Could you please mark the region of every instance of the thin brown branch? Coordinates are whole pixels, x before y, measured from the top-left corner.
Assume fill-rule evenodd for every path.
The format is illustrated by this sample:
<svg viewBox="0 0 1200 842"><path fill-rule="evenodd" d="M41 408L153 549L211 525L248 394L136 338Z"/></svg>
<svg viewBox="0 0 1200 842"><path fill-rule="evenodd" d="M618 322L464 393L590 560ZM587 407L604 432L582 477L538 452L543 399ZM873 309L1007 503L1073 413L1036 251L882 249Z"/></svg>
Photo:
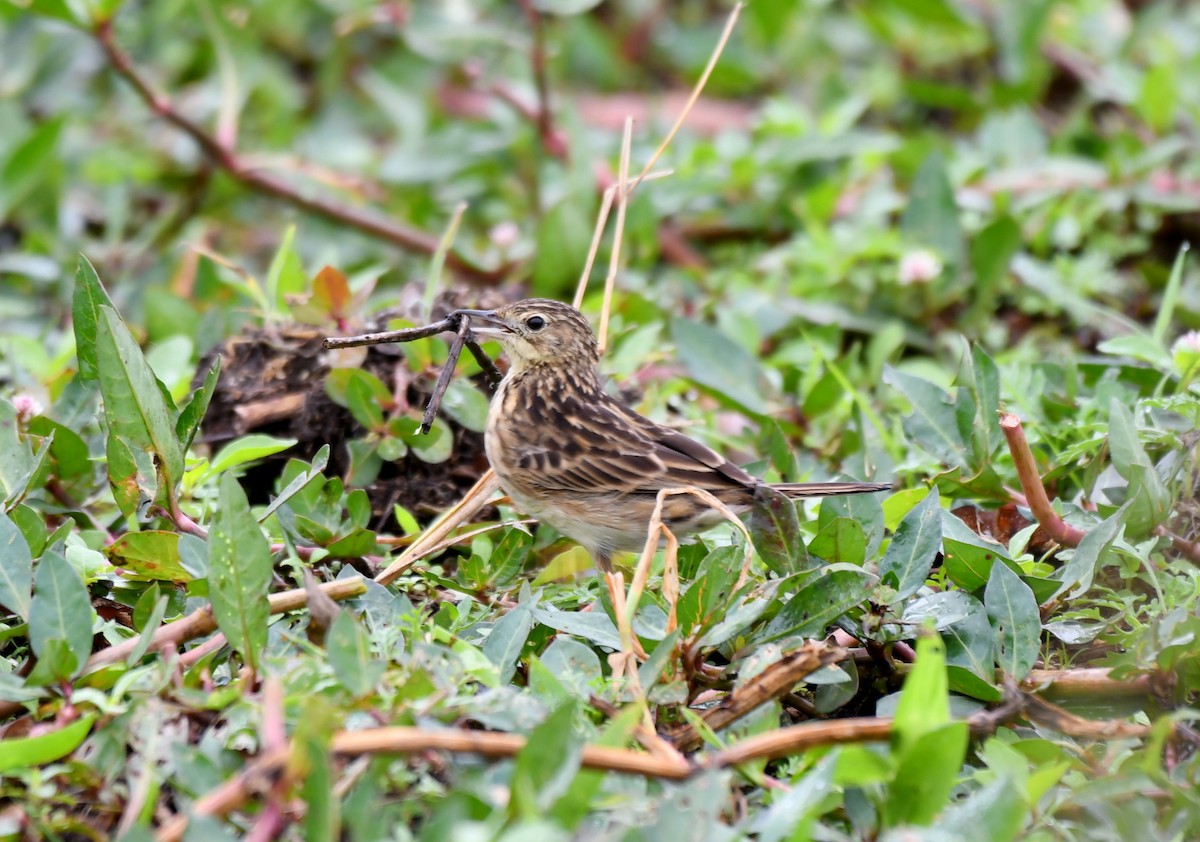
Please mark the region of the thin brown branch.
<svg viewBox="0 0 1200 842"><path fill-rule="evenodd" d="M514 756L526 746L526 739L520 735L464 730L431 731L412 727L387 727L338 733L333 736L330 747L333 754L352 757L367 754L406 754L433 750L475 754L490 758L506 758ZM156 837L159 842L171 842L182 839L190 816L224 816L245 803L261 786L262 782L276 778L290 757L290 750L286 747L265 753L239 773L195 801L188 816L175 816L161 827ZM685 780L693 771L691 764L656 755L609 747L587 746L582 750L581 765L591 769L622 772L672 780Z"/></svg>
<svg viewBox="0 0 1200 842"><path fill-rule="evenodd" d="M798 683L814 671L849 657L849 651L819 643L810 643L784 657L726 696L721 703L705 712L703 718L706 724L715 731L725 728L773 699L788 693ZM701 745L702 736L690 723L674 731L669 737L674 745L682 751L693 751Z"/></svg>
<svg viewBox="0 0 1200 842"><path fill-rule="evenodd" d="M1118 720L1094 720L1083 718L1047 701L1039 696L1020 689L1009 679L1005 684L1005 696L1018 703L1022 715L1032 723L1070 736L1093 740L1104 740L1122 738L1143 738L1149 735L1152 726L1132 724Z"/></svg>
<svg viewBox="0 0 1200 842"><path fill-rule="evenodd" d="M892 736L892 719L863 717L804 723L744 739L695 763L668 751L645 753L622 748L585 746L581 754L582 767L669 780L684 780L700 772L731 767L755 760L776 759L828 745L886 741ZM331 753L345 757L379 754L409 754L428 751L474 754L495 759L514 757L526 746L526 739L520 735L466 730L429 730L413 727L385 727L336 733L331 740ZM1086 720L1068 713L1010 685L1006 689L1008 701L997 709L976 714L966 721L974 737L986 736L1013 718L1023 716L1069 735L1100 738L1145 736L1150 729L1121 722ZM160 842L173 842L182 838L190 816L225 816L247 802L254 794L265 792L281 773L290 756L290 747L284 746L261 754L239 773L195 801L188 816L176 815L162 825L156 838Z"/></svg>
<svg viewBox="0 0 1200 842"><path fill-rule="evenodd" d="M180 619L156 629L152 634L148 651L159 651L169 648L175 648L187 641L209 634L215 630L217 625L210 606L205 606ZM126 641L93 654L85 665L85 672L124 660L136 649L141 637ZM270 614L276 614L296 610L307 605L308 595L303 587L269 595ZM321 585L320 589L333 600L345 600L364 593L367 587L363 580L356 578L338 580Z"/></svg>
<svg viewBox="0 0 1200 842"><path fill-rule="evenodd" d="M471 335L470 320L459 316L457 330L455 336L450 345L446 361L435 384L421 422L420 432L425 435L430 431L440 407L442 399L457 366L464 344Z"/></svg>
<svg viewBox="0 0 1200 842"><path fill-rule="evenodd" d="M1034 457L1030 449L1019 417L1011 413L1001 413L999 424L1005 436L1024 495L1035 518L1052 539L1060 544L1071 547L1077 546L1087 533L1066 523L1053 508L1041 480Z"/></svg>
<svg viewBox="0 0 1200 842"><path fill-rule="evenodd" d="M1173 548L1194 563L1200 564L1200 543L1188 540L1168 530L1164 527L1160 525L1155 530L1156 534L1169 539Z"/></svg>
<svg viewBox="0 0 1200 842"><path fill-rule="evenodd" d="M352 206L326 197L306 194L273 174L254 168L232 147L223 143L212 133L176 109L170 97L158 90L137 69L130 58L116 43L111 18L96 23L92 33L114 71L129 84L152 111L192 139L208 159L235 180L253 191L279 199L291 205L389 242L405 250L432 256L438 249L438 239L435 235L397 222L376 211ZM446 254L446 264L466 278L485 284L498 283L512 268L506 264L490 271L454 250Z"/></svg>
<svg viewBox="0 0 1200 842"><path fill-rule="evenodd" d="M860 717L805 723L780 729L745 739L709 757L701 766L709 769L729 767L757 759L776 759L819 747L837 744L884 741L891 737L892 719Z"/></svg>
<svg viewBox="0 0 1200 842"><path fill-rule="evenodd" d="M1081 668L1077 669L1054 670L1038 669L1032 670L1020 684L1021 689L1026 691L1047 690L1059 695L1085 696L1089 698L1146 695L1154 693L1154 675L1147 673L1135 676L1123 681L1111 678L1111 670L1106 668Z"/></svg>
<svg viewBox="0 0 1200 842"><path fill-rule="evenodd" d="M441 320L423 326L371 333L347 337L326 337L321 345L326 349L338 349L368 345L406 342L429 337L442 332L456 330L461 319L449 316Z"/></svg>

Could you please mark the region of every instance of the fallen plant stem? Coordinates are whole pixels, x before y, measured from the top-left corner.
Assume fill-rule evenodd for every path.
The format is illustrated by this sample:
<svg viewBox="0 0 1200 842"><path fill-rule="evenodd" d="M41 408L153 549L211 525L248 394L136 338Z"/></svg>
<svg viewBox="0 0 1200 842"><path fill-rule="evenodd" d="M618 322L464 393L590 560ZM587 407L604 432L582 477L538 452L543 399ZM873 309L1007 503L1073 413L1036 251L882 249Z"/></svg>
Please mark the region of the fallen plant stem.
<svg viewBox="0 0 1200 842"><path fill-rule="evenodd" d="M1086 532L1066 523L1053 508L1041 480L1034 457L1029 447L1020 418L1013 413L1001 413L999 424L1007 442L1021 486L1029 507L1035 518L1051 539L1064 546L1077 547Z"/></svg>
<svg viewBox="0 0 1200 842"><path fill-rule="evenodd" d="M1104 697L1149 695L1154 692L1154 676L1148 672L1125 680L1119 680L1111 678L1111 670L1106 668L1081 668L1079 669L1053 670L1033 669L1020 683L1021 689L1026 691L1049 690L1059 695L1100 696Z"/></svg>
<svg viewBox="0 0 1200 842"><path fill-rule="evenodd" d="M584 768L681 781L701 772L732 767L750 761L781 758L824 746L885 741L891 737L894 722L889 718L861 717L808 722L747 738L695 762L669 751L641 752L623 748L583 746L580 761ZM431 730L400 726L338 732L331 737L330 753L346 757L380 754L409 754L428 751L474 754L495 759L514 757L528 744L521 735L460 729ZM195 800L188 815L176 815L162 825L156 836L157 842L175 842L182 839L191 816L223 817L242 806L257 792L266 792L291 757L290 745L269 750L247 764L242 772ZM1144 736L1150 728L1113 721L1087 720L1068 713L1020 690L1010 682L1006 687L1007 702L994 710L980 712L966 720L974 736L988 735L1015 717L1024 716L1072 736L1109 737Z"/></svg>
<svg viewBox="0 0 1200 842"><path fill-rule="evenodd" d="M728 693L718 705L705 711L702 717L706 725L715 732L725 728L771 700L787 693L808 675L823 667L850 658L848 650L832 647L822 643L810 643L786 655L780 660L772 664L745 684ZM673 745L681 751L693 751L702 744L702 735L689 723L672 732L669 737Z"/></svg>
<svg viewBox="0 0 1200 842"><path fill-rule="evenodd" d="M439 238L430 233L401 224L376 211L364 209L323 197L306 194L276 176L251 166L244 156L197 123L177 110L169 97L155 88L137 69L129 56L116 43L111 17L98 22L91 31L113 70L128 83L152 111L192 139L208 159L237 182L256 192L274 197L299 208L389 242L405 250L432 256L438 251ZM488 270L454 250L447 250L445 264L464 277L480 283L496 284L512 270L509 264Z"/></svg>

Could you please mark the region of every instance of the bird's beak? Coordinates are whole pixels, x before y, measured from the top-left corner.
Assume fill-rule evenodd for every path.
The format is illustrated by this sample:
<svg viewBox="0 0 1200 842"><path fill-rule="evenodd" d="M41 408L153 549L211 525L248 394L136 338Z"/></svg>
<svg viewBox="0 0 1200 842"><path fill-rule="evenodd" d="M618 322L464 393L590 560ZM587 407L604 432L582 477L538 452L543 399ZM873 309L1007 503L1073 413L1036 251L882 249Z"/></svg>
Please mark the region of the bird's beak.
<svg viewBox="0 0 1200 842"><path fill-rule="evenodd" d="M487 323L482 325L472 322L472 330L475 334L487 336L499 336L509 334L511 330L505 320L497 316L495 310L461 309L455 311L455 314L467 317Z"/></svg>

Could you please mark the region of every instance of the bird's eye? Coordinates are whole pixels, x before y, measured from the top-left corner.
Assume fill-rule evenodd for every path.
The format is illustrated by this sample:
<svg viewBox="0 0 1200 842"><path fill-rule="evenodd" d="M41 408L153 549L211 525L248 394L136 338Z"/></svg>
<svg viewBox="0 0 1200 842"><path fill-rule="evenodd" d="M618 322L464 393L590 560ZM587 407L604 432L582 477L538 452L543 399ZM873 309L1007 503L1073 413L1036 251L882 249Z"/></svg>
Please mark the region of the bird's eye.
<svg viewBox="0 0 1200 842"><path fill-rule="evenodd" d="M528 318L525 323L530 330L537 331L542 329L546 323L543 317L535 315Z"/></svg>

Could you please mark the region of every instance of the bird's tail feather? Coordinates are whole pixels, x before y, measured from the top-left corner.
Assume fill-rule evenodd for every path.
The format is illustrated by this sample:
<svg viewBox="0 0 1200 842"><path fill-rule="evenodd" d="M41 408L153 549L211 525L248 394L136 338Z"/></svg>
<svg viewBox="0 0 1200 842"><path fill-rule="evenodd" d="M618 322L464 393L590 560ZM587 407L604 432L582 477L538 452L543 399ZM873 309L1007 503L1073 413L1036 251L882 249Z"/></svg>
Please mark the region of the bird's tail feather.
<svg viewBox="0 0 1200 842"><path fill-rule="evenodd" d="M774 484L769 487L793 499L878 492L891 489L891 484L860 482L835 482L821 483L786 483Z"/></svg>

